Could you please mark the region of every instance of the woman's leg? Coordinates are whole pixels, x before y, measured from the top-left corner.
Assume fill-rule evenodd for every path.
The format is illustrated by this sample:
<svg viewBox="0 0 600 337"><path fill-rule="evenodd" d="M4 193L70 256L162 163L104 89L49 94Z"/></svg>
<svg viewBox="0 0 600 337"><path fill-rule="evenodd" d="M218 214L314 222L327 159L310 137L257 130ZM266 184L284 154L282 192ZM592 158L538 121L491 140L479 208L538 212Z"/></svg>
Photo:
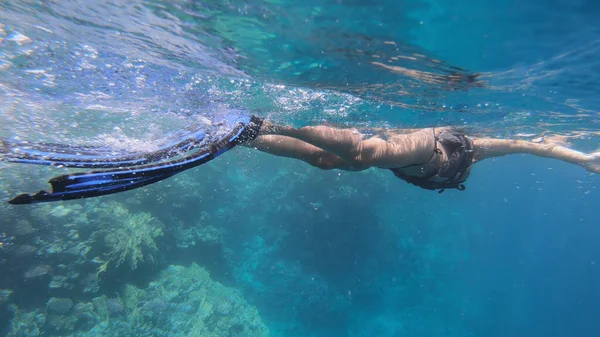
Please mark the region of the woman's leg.
<svg viewBox="0 0 600 337"><path fill-rule="evenodd" d="M290 137L296 139L337 155L347 161L353 161L360 151L359 146L364 136L356 130L350 129L342 129L326 126L310 126L297 129L289 126L277 125L265 120L260 131L259 135L276 135Z"/></svg>
<svg viewBox="0 0 600 337"><path fill-rule="evenodd" d="M584 153L555 144L547 143L537 143L521 140L481 138L479 139L473 139L475 152L474 155L474 162L480 161L485 159L512 154L522 153L531 154L537 156L555 159L581 166L594 173L600 173L600 152L589 154Z"/></svg>
<svg viewBox="0 0 600 337"><path fill-rule="evenodd" d="M261 135L249 143L243 145L260 151L274 155L301 160L311 165L324 170L334 169L338 169L354 171L357 170L350 165L340 157L315 146L294 138L276 135Z"/></svg>
<svg viewBox="0 0 600 337"><path fill-rule="evenodd" d="M357 129L344 129L325 126L310 126L297 129L289 126L281 126L265 121L259 133L265 135L277 135L289 137L299 140L336 155L342 159L355 169L366 169L370 167L389 168L399 167L426 162L430 159L435 147L434 135L431 129L420 129L409 134L396 134L385 140L377 136L366 138Z"/></svg>

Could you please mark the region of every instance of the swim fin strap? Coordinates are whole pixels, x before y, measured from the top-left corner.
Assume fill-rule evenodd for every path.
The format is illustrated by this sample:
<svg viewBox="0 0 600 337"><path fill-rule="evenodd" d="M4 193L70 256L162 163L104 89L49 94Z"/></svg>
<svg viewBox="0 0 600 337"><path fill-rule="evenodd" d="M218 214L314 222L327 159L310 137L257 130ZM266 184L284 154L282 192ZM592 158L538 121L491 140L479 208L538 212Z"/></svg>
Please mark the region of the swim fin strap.
<svg viewBox="0 0 600 337"><path fill-rule="evenodd" d="M176 160L150 165L146 165L129 168L62 175L54 178L49 181L52 187L52 192L42 191L35 194L21 194L8 202L12 204L27 204L94 197L116 193L133 189L160 181L186 170L208 162L236 146L245 142L253 140L257 136L262 122L261 118L253 117L241 118L236 126L228 133L220 139L192 154Z"/></svg>

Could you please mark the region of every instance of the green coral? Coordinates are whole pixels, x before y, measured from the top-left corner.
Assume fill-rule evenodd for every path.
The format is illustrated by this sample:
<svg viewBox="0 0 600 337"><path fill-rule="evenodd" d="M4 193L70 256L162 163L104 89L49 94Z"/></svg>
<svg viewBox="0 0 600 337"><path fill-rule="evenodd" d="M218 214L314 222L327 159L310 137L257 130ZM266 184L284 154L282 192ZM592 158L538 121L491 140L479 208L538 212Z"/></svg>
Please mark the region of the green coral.
<svg viewBox="0 0 600 337"><path fill-rule="evenodd" d="M146 289L140 289L133 286L127 286L123 297L128 314L127 322L131 322L130 331L153 331L157 335L171 335L176 334L181 336L226 337L263 337L269 335L269 331L262 321L257 310L246 302L239 291L224 286L210 279L209 272L193 263L189 268L181 266L171 266L160 274L159 278L156 282L152 282Z"/></svg>
<svg viewBox="0 0 600 337"><path fill-rule="evenodd" d="M38 310L30 311L24 311L19 309L15 306L12 307L14 313L14 317L11 321L10 330L7 335L9 337L22 337L43 336L43 328L46 323L46 315Z"/></svg>
<svg viewBox="0 0 600 337"><path fill-rule="evenodd" d="M145 212L132 213L120 203L114 202L110 202L97 209L95 220L102 229L95 233L102 236L105 244L110 252L104 254L103 258L96 259L103 262L100 271L104 270L110 262L114 262L118 267L127 260L132 269L136 269L139 262L148 261L154 262L155 254L158 250L155 239L163 235L162 227L162 223L150 214Z"/></svg>

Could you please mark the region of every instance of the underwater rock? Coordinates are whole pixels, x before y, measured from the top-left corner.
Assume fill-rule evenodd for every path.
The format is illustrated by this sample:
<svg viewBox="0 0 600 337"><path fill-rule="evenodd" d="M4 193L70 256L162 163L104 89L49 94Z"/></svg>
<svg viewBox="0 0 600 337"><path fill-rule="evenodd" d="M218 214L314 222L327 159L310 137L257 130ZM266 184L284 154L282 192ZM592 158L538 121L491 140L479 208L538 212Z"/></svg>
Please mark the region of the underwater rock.
<svg viewBox="0 0 600 337"><path fill-rule="evenodd" d="M246 302L238 291L211 280L208 271L193 263L190 267L172 266L161 272L158 279L150 284L145 290L130 285L126 287L123 298L126 310L125 320L129 329L119 334L115 330L115 335L126 336L137 336L151 330L154 336L169 336L178 335L185 336L262 337L269 336L269 331L262 321L257 310ZM118 325L114 320L110 320L110 329Z"/></svg>
<svg viewBox="0 0 600 337"><path fill-rule="evenodd" d="M19 245L14 247L14 251L16 256L19 257L28 257L33 255L37 253L37 249L35 246L24 244L26 245Z"/></svg>
<svg viewBox="0 0 600 337"><path fill-rule="evenodd" d="M144 313L150 315L150 316L155 315L159 315L165 312L169 309L169 303L168 303L164 300L160 298L153 298L148 301L144 302L141 308Z"/></svg>
<svg viewBox="0 0 600 337"><path fill-rule="evenodd" d="M208 226L185 228L180 226L176 228L175 235L177 242L177 246L180 248L186 248L194 246L198 243L209 244L221 244L221 235L220 231L216 228L212 226Z"/></svg>
<svg viewBox="0 0 600 337"><path fill-rule="evenodd" d="M8 289L0 289L0 305L1 305L8 302L12 293L12 290Z"/></svg>
<svg viewBox="0 0 600 337"><path fill-rule="evenodd" d="M219 304L216 309L217 312L222 315L229 315L231 312L233 308L232 304L226 301L224 301Z"/></svg>
<svg viewBox="0 0 600 337"><path fill-rule="evenodd" d="M31 234L36 232L37 230L32 226L30 222L24 219L20 219L13 225L11 233L13 235L19 236L23 236Z"/></svg>
<svg viewBox="0 0 600 337"><path fill-rule="evenodd" d="M82 330L91 329L95 325L96 321L96 315L94 311L94 307L93 303L89 302L79 302L72 308L72 316L76 318L77 323Z"/></svg>
<svg viewBox="0 0 600 337"><path fill-rule="evenodd" d="M89 273L84 279L84 292L89 292L94 293L99 291L99 283L100 281L97 273Z"/></svg>
<svg viewBox="0 0 600 337"><path fill-rule="evenodd" d="M93 303L89 302L78 302L73 308L73 314L79 318L86 318L93 319L94 317L94 308Z"/></svg>
<svg viewBox="0 0 600 337"><path fill-rule="evenodd" d="M198 243L216 245L221 244L221 231L217 228L209 224L210 222L210 215L205 211L201 211L200 220L195 225L191 226L182 221L175 221L175 227L173 233L176 239L176 245L180 248L186 248L194 246Z"/></svg>
<svg viewBox="0 0 600 337"><path fill-rule="evenodd" d="M141 200L135 197L130 197L125 200L125 203L132 205L140 205L142 203Z"/></svg>
<svg viewBox="0 0 600 337"><path fill-rule="evenodd" d="M52 269L49 265L42 264L31 267L24 274L25 278L28 279L32 279L41 277L46 276L50 273Z"/></svg>
<svg viewBox="0 0 600 337"><path fill-rule="evenodd" d="M28 337L43 336L43 328L46 322L46 315L35 310L30 312L27 312L20 310L15 306L13 305L14 317L11 321L10 326L10 330L6 337Z"/></svg>
<svg viewBox="0 0 600 337"><path fill-rule="evenodd" d="M74 331L78 318L74 316L70 315L54 314L48 314L46 318L46 324L44 327L44 334L46 335L48 331L56 332L57 335L64 335L73 331Z"/></svg>
<svg viewBox="0 0 600 337"><path fill-rule="evenodd" d="M220 243L221 239L221 235L220 231L216 227L210 226L204 226L202 227L198 227L197 234L196 234L199 240L200 241L206 243L211 243L215 244Z"/></svg>
<svg viewBox="0 0 600 337"><path fill-rule="evenodd" d="M65 217L71 213L74 209L63 205L59 205L52 208L52 210L48 213L51 215L58 218L62 218Z"/></svg>
<svg viewBox="0 0 600 337"><path fill-rule="evenodd" d="M106 300L106 307L110 315L113 316L119 315L124 313L125 309L125 307L123 301L119 298L109 298L107 299Z"/></svg>
<svg viewBox="0 0 600 337"><path fill-rule="evenodd" d="M92 300L94 311L96 315L97 321L102 322L108 322L109 320L110 314L108 310L106 298L105 296L100 296L102 297L97 297L92 299Z"/></svg>
<svg viewBox="0 0 600 337"><path fill-rule="evenodd" d="M67 289L72 288L72 285L68 283L68 279L66 276L60 275L54 275L52 279L49 284L49 288L54 289L64 288Z"/></svg>
<svg viewBox="0 0 600 337"><path fill-rule="evenodd" d="M7 336L14 337L19 337L42 336L50 337L85 336L86 334L96 330L105 331L109 325L109 315L106 304L106 297L93 298L93 303L87 302L79 302L74 305L70 298L51 298L47 304L47 309L45 313L38 309L30 311L20 310L13 304L14 318L10 323L11 327L11 331ZM115 330L108 330L106 336L120 336L120 333ZM92 332L89 336L95 336Z"/></svg>
<svg viewBox="0 0 600 337"><path fill-rule="evenodd" d="M61 314L65 314L69 313L69 312L73 306L73 301L69 298L59 298L53 297L48 300L47 305L47 311L50 313Z"/></svg>

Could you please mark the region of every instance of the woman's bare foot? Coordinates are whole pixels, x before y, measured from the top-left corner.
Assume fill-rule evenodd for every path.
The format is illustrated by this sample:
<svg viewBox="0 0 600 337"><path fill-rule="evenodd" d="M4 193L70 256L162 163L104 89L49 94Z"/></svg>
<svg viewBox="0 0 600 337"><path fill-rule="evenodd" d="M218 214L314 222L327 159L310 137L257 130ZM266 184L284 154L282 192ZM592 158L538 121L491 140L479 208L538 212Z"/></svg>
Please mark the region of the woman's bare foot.
<svg viewBox="0 0 600 337"><path fill-rule="evenodd" d="M590 162L583 165L588 171L595 173L600 174L600 152L594 152L596 153L591 153L590 156L592 156L592 160Z"/></svg>

